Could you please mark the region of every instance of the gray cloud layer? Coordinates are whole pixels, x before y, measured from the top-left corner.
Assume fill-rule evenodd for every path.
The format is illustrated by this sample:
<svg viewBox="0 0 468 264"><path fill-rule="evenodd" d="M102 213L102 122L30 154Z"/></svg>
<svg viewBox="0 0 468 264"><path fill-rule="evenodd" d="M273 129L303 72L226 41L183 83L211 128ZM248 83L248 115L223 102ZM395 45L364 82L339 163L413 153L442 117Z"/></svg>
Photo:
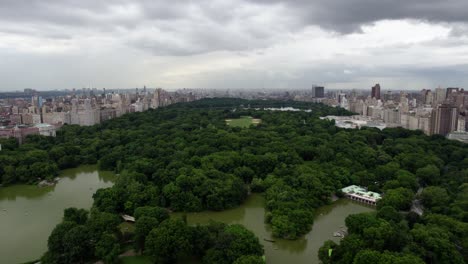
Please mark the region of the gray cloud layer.
<svg viewBox="0 0 468 264"><path fill-rule="evenodd" d="M312 24L317 25L340 32L348 32L356 30L362 25L385 19L415 19L433 22L468 22L468 1L462 0L377 0L352 0L348 1L336 0L316 0L312 1L308 0L249 0L253 2L269 5L274 2L287 6L294 10L301 17L303 24Z"/></svg>
<svg viewBox="0 0 468 264"><path fill-rule="evenodd" d="M1 0L0 5L0 54L4 59L0 64L0 87L34 86L37 79L43 86L61 87L71 82L80 84L94 82L115 85L116 82L105 81L102 76L111 76L121 69L127 73L129 82L170 78L166 83L175 86L189 86L194 84L223 86L222 75L242 84L263 85L268 78L273 87L276 83L288 83L295 86L309 86L312 78L342 85L343 83L360 84L363 78L394 78L396 74L406 80L409 73L415 76L411 84L429 84L452 78L463 85L467 81L463 74L468 66L452 59L468 56L463 48L468 44L468 1L462 0L231 0L216 1L202 0L179 0L169 2L165 0L119 0L107 1L85 0ZM362 28L385 20L402 21L409 19L413 23L423 23L428 33L435 32L429 40L404 40L411 35L399 34L400 25L390 25L394 39L401 40L394 43L387 37L387 42L378 43L371 33L363 32ZM414 58L434 55L434 65L415 65ZM21 77L27 73L22 64L29 64L37 70L28 83ZM353 38L356 33L371 35L369 40L365 38L360 39L362 45L358 46ZM356 62L371 63L371 56L384 59L373 66L362 66ZM385 54L392 52L401 60L401 67L395 61L390 67L386 63L394 58ZM52 72L59 73L63 80L54 80ZM350 42L350 51L339 42ZM118 81L127 85L124 77L119 76ZM444 29L450 29L449 37L443 34ZM68 71L63 65L74 64ZM314 38L320 39L315 45ZM425 64L428 60L420 59ZM392 74L386 73L391 68Z"/></svg>
<svg viewBox="0 0 468 264"><path fill-rule="evenodd" d="M449 23L460 22L457 33L466 33L463 23L468 22L468 1L464 0L350 0L346 1L336 0L262 0L200 1L180 0L171 2L144 0L136 1L122 0L106 1L84 0L77 1L69 0L3 0L0 4L0 21L22 25L20 28L4 26L0 28L4 32L39 35L44 37L69 39L76 36L76 30L95 30L104 34L125 34L140 29L140 33L134 34L127 43L139 48L152 51L157 54L176 55L184 55L212 51L220 49L229 50L246 50L259 47L264 47L273 43L273 38L283 34L300 30L307 26L312 25L342 33L349 33L360 29L362 25L385 19L414 19L440 23L444 22ZM267 14L272 10L273 17L262 17L263 13Z"/></svg>

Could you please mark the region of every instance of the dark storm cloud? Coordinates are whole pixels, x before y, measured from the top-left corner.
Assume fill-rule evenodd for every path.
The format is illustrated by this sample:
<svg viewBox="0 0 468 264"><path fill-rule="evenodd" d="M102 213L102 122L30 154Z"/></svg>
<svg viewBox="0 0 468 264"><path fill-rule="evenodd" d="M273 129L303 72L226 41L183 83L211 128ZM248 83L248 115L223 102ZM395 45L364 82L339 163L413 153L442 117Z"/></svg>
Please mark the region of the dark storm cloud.
<svg viewBox="0 0 468 264"><path fill-rule="evenodd" d="M434 22L468 22L468 1L464 0L344 0L249 0L249 1L266 5L271 5L273 2L282 4L294 10L295 13L299 15L304 24L308 24L319 25L325 28L344 33L359 30L361 25L387 19L391 20L396 19L413 19Z"/></svg>

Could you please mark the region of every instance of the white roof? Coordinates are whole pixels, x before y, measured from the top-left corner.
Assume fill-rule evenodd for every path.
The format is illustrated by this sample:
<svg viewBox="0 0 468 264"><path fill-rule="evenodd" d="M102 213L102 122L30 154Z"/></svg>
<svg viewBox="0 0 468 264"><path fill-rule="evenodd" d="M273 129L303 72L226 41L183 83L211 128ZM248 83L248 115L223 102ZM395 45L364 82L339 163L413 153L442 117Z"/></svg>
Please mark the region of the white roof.
<svg viewBox="0 0 468 264"><path fill-rule="evenodd" d="M364 198L369 199L376 200L381 199L381 195L379 193L368 191L364 188L359 186L353 185L352 185L342 189L343 192L347 194L350 194L360 196Z"/></svg>

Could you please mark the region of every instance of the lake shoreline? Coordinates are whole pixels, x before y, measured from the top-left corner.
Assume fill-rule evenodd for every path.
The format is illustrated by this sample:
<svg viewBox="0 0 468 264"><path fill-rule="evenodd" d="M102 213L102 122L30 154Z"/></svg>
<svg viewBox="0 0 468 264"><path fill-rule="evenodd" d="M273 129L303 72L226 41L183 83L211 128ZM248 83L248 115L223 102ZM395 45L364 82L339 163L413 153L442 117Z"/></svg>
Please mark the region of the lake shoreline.
<svg viewBox="0 0 468 264"><path fill-rule="evenodd" d="M266 210L264 206L264 198L262 193L253 193L247 197L244 203L235 208L229 209L222 211L206 211L190 213L186 213L176 212L171 214L171 217L181 217L185 214L189 225L206 224L211 220L228 224L242 224L248 229L254 232L265 249L268 264L293 263L304 264L315 263L319 263L318 256L318 250L326 240L340 241L341 237L334 237L334 233L342 229L345 225L345 219L348 215L358 213L375 211L375 208L366 206L364 204L356 203L344 198L339 199L327 205L322 206L316 209L314 220L311 230L306 234L295 240L290 240L272 237L271 226L265 223L265 216ZM274 244L268 240L275 240Z"/></svg>
<svg viewBox="0 0 468 264"><path fill-rule="evenodd" d="M93 202L92 196L98 189L112 186L115 180L114 174L107 171L98 171L96 165L85 165L75 168L62 170L59 174L60 179L58 183L53 186L41 187L29 184L15 184L0 188L0 233L8 235L8 241L0 239L0 254L4 263L23 263L40 257L47 251L47 240L52 230L62 219L64 209L71 207L90 209Z"/></svg>
<svg viewBox="0 0 468 264"><path fill-rule="evenodd" d="M212 220L229 224L242 224L255 233L264 248L269 264L282 263L287 260L296 263L310 263L311 260L318 261L317 252L319 247L327 240L338 242L339 238L332 235L343 226L346 215L368 211L376 210L357 203L353 203L346 199L338 199L316 209L314 217L314 223L310 232L295 240L280 239L272 236L271 226L265 222L265 199L263 193L252 193L237 207L221 211L206 211L191 213L186 213L188 225L205 224ZM97 171L97 165L84 165L76 168L61 170L60 175L61 179L56 185L48 187L37 187L37 185L12 185L1 189L3 190L12 190L12 193L0 195L0 211L5 201L13 203L17 202L38 201L37 207L46 206L63 199L56 197L57 192L69 193L77 190L73 183L88 184L76 193L76 199L85 198L86 202L82 205L70 204L62 204L61 208L56 208L53 216L46 216L43 221L50 223L45 232L40 237L36 237L36 246L31 246L29 259L36 259L45 252L47 239L55 225L60 221L63 214L63 209L74 206L75 207L89 209L93 203L92 196L98 188L103 188L112 186L116 177L112 172ZM28 261L22 258L23 253L16 256L8 255L11 263L18 263ZM26 206L18 206L23 208L19 217L24 218L24 209L28 210L28 216L37 217L36 212ZM177 212L171 213L171 217L182 217L184 213ZM15 252L14 247L0 254L4 255L8 253ZM18 225L18 230L31 224L23 222L23 226ZM18 243L28 248L26 239L22 244L18 239ZM106 179L106 175L111 177Z"/></svg>

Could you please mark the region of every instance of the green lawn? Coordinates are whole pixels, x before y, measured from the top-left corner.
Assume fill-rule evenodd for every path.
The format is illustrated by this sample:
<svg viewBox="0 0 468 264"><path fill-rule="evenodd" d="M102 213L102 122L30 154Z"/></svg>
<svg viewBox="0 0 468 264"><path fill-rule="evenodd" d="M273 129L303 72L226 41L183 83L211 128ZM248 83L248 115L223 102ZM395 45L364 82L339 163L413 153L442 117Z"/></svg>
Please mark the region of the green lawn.
<svg viewBox="0 0 468 264"><path fill-rule="evenodd" d="M250 116L242 116L241 118L233 119L226 119L226 121L227 125L235 127L240 127L244 128L248 127L253 124L254 125L258 125L259 122L260 124L260 120L258 119L254 119Z"/></svg>
<svg viewBox="0 0 468 264"><path fill-rule="evenodd" d="M143 256L129 256L125 257L122 257L121 259L123 264L150 264L152 263L149 257Z"/></svg>

